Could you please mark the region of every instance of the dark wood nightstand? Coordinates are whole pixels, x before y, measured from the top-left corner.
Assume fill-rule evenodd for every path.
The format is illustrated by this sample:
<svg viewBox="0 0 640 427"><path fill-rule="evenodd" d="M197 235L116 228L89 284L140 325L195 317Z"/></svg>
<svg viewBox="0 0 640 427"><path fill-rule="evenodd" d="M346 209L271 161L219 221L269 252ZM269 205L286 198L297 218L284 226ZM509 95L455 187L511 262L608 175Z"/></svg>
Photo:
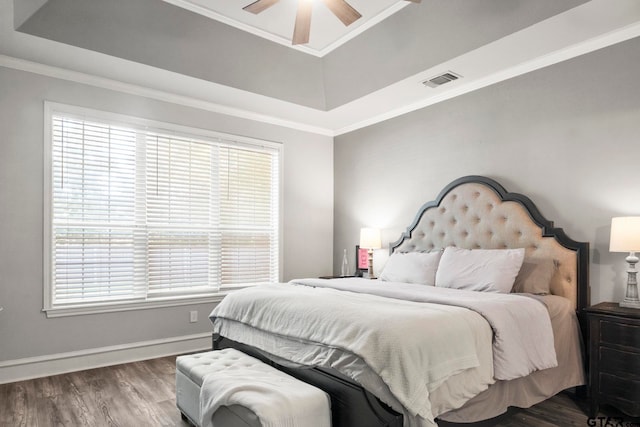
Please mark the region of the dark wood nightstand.
<svg viewBox="0 0 640 427"><path fill-rule="evenodd" d="M596 417L600 404L610 404L629 415L636 417L640 416L640 310L620 307L617 303L606 302L584 309L589 319L590 388L591 402L590 415Z"/></svg>

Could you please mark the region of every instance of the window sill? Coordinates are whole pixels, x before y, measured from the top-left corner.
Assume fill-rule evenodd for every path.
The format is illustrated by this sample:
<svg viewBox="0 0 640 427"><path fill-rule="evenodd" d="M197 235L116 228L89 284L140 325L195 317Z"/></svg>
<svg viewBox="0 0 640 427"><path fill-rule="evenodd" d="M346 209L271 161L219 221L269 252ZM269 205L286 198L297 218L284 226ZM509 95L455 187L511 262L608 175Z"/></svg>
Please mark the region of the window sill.
<svg viewBox="0 0 640 427"><path fill-rule="evenodd" d="M188 296L177 298L158 298L142 301L134 301L114 303L106 303L86 304L62 307L51 307L43 309L46 314L47 318L52 318L83 315L117 312L161 308L198 304L215 303L219 303L226 295L235 290L226 290L214 294L195 296Z"/></svg>

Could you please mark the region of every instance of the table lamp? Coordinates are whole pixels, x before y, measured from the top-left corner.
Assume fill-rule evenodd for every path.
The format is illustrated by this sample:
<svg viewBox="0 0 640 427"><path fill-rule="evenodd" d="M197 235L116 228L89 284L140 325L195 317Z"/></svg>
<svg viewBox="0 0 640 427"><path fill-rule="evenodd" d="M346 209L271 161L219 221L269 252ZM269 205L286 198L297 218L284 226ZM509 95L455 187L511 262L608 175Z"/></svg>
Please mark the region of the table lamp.
<svg viewBox="0 0 640 427"><path fill-rule="evenodd" d="M627 272L627 285L625 298L619 305L622 307L636 308L640 309L640 300L638 295L637 276L636 264L639 260L635 253L636 251L640 251L640 217L613 217L611 224L610 247L610 252L630 252L626 259L629 265Z"/></svg>
<svg viewBox="0 0 640 427"><path fill-rule="evenodd" d="M360 247L368 250L368 277L371 279L375 278L373 271L373 250L381 248L381 243L380 230L372 228L362 228L360 232Z"/></svg>

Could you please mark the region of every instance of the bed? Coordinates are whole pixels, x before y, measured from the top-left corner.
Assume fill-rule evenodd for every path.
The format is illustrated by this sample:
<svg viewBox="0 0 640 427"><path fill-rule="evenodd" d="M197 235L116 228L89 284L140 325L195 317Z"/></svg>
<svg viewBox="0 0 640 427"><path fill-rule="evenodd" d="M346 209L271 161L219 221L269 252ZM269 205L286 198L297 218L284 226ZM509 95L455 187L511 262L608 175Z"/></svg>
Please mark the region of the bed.
<svg viewBox="0 0 640 427"><path fill-rule="evenodd" d="M485 420L504 413L510 406L529 407L568 388L585 385L581 340L580 311L589 305L588 268L588 243L576 242L542 216L529 197L506 191L499 183L487 177L467 176L448 184L433 201L424 204L400 238L390 245L390 260L439 256L435 272L441 282L469 255L491 253L520 258L515 278L517 293L499 293L411 283L368 281L361 279L320 280L311 279L244 290L212 311L214 350L233 346L327 392L331 398L333 426L359 427L388 426L431 426L440 420L463 423ZM506 318L499 306L516 316L531 312L531 321ZM262 315L265 324L251 323ZM545 348L545 343L553 354L554 364ZM299 325L287 330L282 325ZM431 365L422 366L424 358ZM517 349L511 342L519 341Z"/></svg>

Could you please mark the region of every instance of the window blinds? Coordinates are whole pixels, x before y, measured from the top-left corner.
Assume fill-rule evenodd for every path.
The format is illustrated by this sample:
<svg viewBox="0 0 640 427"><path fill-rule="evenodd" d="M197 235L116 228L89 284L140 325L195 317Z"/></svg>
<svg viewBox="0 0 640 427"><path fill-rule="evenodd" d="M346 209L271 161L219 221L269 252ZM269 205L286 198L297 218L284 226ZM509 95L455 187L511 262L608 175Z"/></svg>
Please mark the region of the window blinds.
<svg viewBox="0 0 640 427"><path fill-rule="evenodd" d="M51 119L51 307L82 304L136 301L217 293L225 288L278 281L279 194L279 150L273 147L234 142L228 139L175 136L159 130L54 114Z"/></svg>

